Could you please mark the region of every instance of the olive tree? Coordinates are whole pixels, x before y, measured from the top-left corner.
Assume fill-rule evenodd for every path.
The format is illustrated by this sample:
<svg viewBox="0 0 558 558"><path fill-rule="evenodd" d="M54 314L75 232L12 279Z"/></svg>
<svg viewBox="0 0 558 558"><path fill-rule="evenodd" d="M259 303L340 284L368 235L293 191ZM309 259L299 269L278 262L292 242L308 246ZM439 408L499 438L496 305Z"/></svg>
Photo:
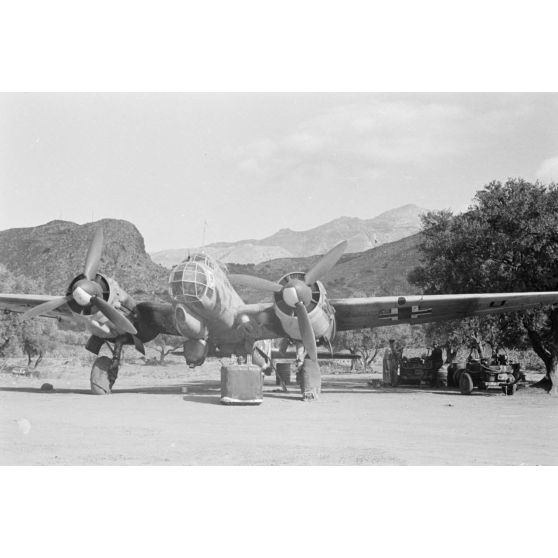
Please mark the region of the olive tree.
<svg viewBox="0 0 558 558"><path fill-rule="evenodd" d="M425 294L558 290L558 187L554 184L530 183L521 179L511 179L504 183L492 182L476 193L474 200L466 212L454 216L448 211L431 212L423 216L423 228L421 246L424 263L409 274L409 281L423 288ZM529 344L543 361L546 369L545 387L557 394L558 352L558 308L544 307L525 313L512 313L489 318L493 322L494 345L522 347Z"/></svg>

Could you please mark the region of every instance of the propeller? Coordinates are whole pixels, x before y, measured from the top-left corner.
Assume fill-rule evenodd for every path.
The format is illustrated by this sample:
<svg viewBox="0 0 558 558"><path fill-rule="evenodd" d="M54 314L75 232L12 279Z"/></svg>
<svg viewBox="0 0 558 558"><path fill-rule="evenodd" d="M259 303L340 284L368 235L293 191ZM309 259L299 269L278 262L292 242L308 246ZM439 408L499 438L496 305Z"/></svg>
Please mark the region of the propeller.
<svg viewBox="0 0 558 558"><path fill-rule="evenodd" d="M95 280L100 263L103 246L103 231L100 226L96 231L87 253L84 268L84 274L87 279L91 281Z"/></svg>
<svg viewBox="0 0 558 558"><path fill-rule="evenodd" d="M27 319L39 316L39 315L47 313L55 309L72 300L72 295L58 297L49 301L34 307L22 314L22 319Z"/></svg>
<svg viewBox="0 0 558 558"><path fill-rule="evenodd" d="M102 228L98 228L88 249L85 261L83 279L79 279L72 287L72 292L65 296L58 297L34 307L22 314L22 319L32 318L49 312L73 300L82 307L94 306L104 315L121 331L135 335L138 331L129 320L103 299L101 286L95 280L100 263L103 245L103 233Z"/></svg>
<svg viewBox="0 0 558 558"><path fill-rule="evenodd" d="M278 283L261 278L253 276L238 274L230 274L228 277L231 282L237 285L246 287L261 291L270 292L280 292L284 287Z"/></svg>
<svg viewBox="0 0 558 558"><path fill-rule="evenodd" d="M232 283L252 288L256 290L279 293L280 291L283 300L288 306L294 309L298 323L303 345L310 359L315 362L317 361L317 349L315 336L306 306L312 301L312 292L311 285L313 284L334 267L346 249L348 241L342 241L323 256L304 276L304 281L292 278L284 285L253 276L235 274L228 276Z"/></svg>
<svg viewBox="0 0 558 558"><path fill-rule="evenodd" d="M99 309L119 330L135 335L137 334L137 330L129 320L101 297L97 296L93 296L91 299L91 304Z"/></svg>
<svg viewBox="0 0 558 558"><path fill-rule="evenodd" d="M310 285L327 273L334 267L343 254L347 247L347 241L342 241L323 256L311 269L305 276L305 284Z"/></svg>
<svg viewBox="0 0 558 558"><path fill-rule="evenodd" d="M309 357L313 361L317 361L317 347L314 332L306 308L303 302L298 302L295 306L295 310L297 317L303 345Z"/></svg>

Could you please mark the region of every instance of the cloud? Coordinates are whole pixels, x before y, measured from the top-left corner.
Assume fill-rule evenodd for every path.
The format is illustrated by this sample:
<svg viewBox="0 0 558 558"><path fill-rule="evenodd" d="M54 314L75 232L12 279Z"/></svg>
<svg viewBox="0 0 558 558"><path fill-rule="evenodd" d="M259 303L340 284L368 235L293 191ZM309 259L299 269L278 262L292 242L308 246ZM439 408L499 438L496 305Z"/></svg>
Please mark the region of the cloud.
<svg viewBox="0 0 558 558"><path fill-rule="evenodd" d="M538 169L536 173L536 178L544 182L558 182L558 156L557 156L543 160Z"/></svg>
<svg viewBox="0 0 558 558"><path fill-rule="evenodd" d="M459 135L470 120L469 116L461 106L436 102L422 102L398 100L381 100L368 98L365 102L338 106L326 111L314 118L300 123L297 129L289 130L287 134L274 138L264 138L236 148L231 154L239 171L253 174L255 169L273 179L295 170L298 174L302 167L307 167L306 172L312 173L312 167L321 167L325 164L337 163L341 167L348 165L358 170L385 169L394 164L427 165L443 156L459 155Z"/></svg>
<svg viewBox="0 0 558 558"><path fill-rule="evenodd" d="M357 96L355 102L332 105L298 121L289 120L253 141L247 141L230 146L224 163L230 181L241 185L247 196L264 206L271 198L276 208L283 202L285 214L302 229L317 223L308 217L319 213L324 219L335 211L357 215L370 215L379 210L412 201L426 205L422 200L427 196L440 206L460 205L478 183L499 176L500 168L504 169L503 177L516 174L508 169L514 153L524 149L525 125L533 121L538 105L516 97L451 95L396 95Z"/></svg>

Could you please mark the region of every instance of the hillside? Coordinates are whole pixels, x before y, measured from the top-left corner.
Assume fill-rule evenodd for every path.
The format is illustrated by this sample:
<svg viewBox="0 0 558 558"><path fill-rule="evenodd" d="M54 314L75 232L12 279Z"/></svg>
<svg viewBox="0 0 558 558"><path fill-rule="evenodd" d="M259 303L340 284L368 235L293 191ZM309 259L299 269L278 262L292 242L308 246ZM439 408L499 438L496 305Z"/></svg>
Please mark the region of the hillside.
<svg viewBox="0 0 558 558"><path fill-rule="evenodd" d="M153 262L145 251L144 239L135 226L125 220L105 219L97 222L81 225L71 222L56 220L37 227L11 229L0 232L0 263L4 264L11 272L34 279L43 284L45 294L63 294L72 278L82 272L85 258L89 244L97 227L102 226L104 234L104 249L100 268L100 272L113 278L128 292L135 296L165 290L169 271Z"/></svg>
<svg viewBox="0 0 558 558"><path fill-rule="evenodd" d="M295 257L306 257L316 254L322 254L342 240L349 240L348 252L362 252L383 244L395 241L417 233L420 229L420 215L428 210L410 204L385 212L369 220L347 217L341 217L307 231L294 231L290 229L282 229L270 236L260 240L253 239L229 243L222 242L209 245L203 248L208 254L226 263L255 264L273 259ZM180 262L189 251L195 251L200 248L187 248L161 251L151 254L153 261L170 268Z"/></svg>
<svg viewBox="0 0 558 558"><path fill-rule="evenodd" d="M82 271L86 253L95 229L102 224L104 232L105 244L100 271L117 280L126 291L140 299L165 296L169 271L153 263L145 251L143 238L135 226L124 220L105 219L97 222L83 225L62 221L53 221L39 227L12 229L0 232L0 263L13 273L33 279L44 285L44 294L63 294L70 280ZM407 281L407 273L419 263L418 245L420 233L397 241L383 244L373 249L345 254L323 280L330 297L338 297L384 295L417 292ZM236 273L245 273L276 280L289 271L307 271L319 258L319 256L274 259L257 264L228 264L229 271ZM240 295L250 302L270 299L268 295L239 289Z"/></svg>
<svg viewBox="0 0 558 558"><path fill-rule="evenodd" d="M345 254L333 269L324 277L323 281L331 298L357 296L380 296L417 293L418 289L408 283L407 278L409 271L421 263L418 247L421 237L420 233L359 253ZM278 259L254 265L227 264L231 273L242 273L259 276L272 280L277 280L286 273L292 271L307 271L321 256L315 256L307 258L290 258ZM244 289L239 289L241 296L250 302L272 299L269 296Z"/></svg>

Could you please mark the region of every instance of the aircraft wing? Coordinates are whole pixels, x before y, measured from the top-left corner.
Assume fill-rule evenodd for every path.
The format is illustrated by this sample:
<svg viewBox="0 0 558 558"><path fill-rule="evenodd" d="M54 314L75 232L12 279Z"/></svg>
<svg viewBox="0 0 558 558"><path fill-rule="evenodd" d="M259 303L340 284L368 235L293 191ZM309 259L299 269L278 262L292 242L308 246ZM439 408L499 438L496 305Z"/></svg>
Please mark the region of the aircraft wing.
<svg viewBox="0 0 558 558"><path fill-rule="evenodd" d="M17 294L0 294L0 310L8 310L13 312L22 313L30 309L31 308L60 297L47 295ZM62 317L70 317L71 312L66 304L65 304L58 308L41 315L47 317L57 318Z"/></svg>
<svg viewBox="0 0 558 558"><path fill-rule="evenodd" d="M318 351L317 356L319 360L357 360L361 358L360 355L352 354L348 352L335 352L331 353L327 351ZM271 353L271 358L274 360L278 360L285 359L290 361L294 361L297 357L296 352L292 351L282 352L274 348Z"/></svg>
<svg viewBox="0 0 558 558"><path fill-rule="evenodd" d="M362 328L375 327L405 323L414 324L458 319L473 316L521 310L543 304L545 305L558 303L558 292L530 292L528 293L506 293L400 296L336 299L330 301L335 310L337 329L341 331Z"/></svg>

